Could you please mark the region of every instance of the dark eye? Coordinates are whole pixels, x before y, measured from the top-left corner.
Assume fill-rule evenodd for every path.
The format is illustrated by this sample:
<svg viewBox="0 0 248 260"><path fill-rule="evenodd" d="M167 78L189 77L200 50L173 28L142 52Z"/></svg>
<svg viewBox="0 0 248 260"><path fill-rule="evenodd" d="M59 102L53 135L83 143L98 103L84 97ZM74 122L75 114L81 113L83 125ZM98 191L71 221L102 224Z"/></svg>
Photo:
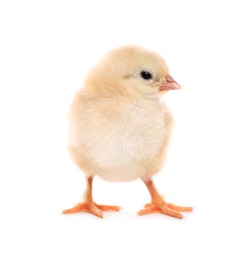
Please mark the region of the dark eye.
<svg viewBox="0 0 248 260"><path fill-rule="evenodd" d="M143 70L140 72L140 77L145 80L149 80L153 78L153 76L150 72Z"/></svg>

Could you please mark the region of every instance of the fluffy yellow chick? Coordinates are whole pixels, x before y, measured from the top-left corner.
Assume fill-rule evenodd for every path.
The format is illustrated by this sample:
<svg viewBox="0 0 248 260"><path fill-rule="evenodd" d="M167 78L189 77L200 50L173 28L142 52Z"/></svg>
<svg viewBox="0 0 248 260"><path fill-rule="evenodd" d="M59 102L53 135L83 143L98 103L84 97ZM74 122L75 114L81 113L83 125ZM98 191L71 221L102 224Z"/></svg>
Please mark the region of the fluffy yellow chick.
<svg viewBox="0 0 248 260"><path fill-rule="evenodd" d="M64 214L79 212L88 212L102 218L103 212L108 210L119 211L121 207L115 206L99 205L95 203L92 197L92 186L93 178L97 175L107 181L129 181L141 179L147 187L151 196L151 202L138 212L139 215L154 213L160 213L178 218L184 217L179 211L192 211L192 207L180 207L164 201L157 191L151 178L162 169L172 128L172 116L168 108L159 98L167 91L180 89L179 84L170 76L166 63L158 54L137 46L125 46L114 50L107 54L90 72L83 87L76 95L69 114L69 132L68 149L73 160L86 175L87 185L84 201L72 208L63 211Z"/></svg>

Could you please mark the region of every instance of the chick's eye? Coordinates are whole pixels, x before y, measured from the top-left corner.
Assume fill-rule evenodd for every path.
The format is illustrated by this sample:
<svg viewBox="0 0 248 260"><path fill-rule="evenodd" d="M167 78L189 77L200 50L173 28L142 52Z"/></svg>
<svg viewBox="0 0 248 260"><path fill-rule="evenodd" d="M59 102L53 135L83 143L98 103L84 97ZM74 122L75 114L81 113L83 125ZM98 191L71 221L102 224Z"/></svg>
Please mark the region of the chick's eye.
<svg viewBox="0 0 248 260"><path fill-rule="evenodd" d="M140 72L140 77L145 80L149 80L153 78L153 75L149 72L144 70Z"/></svg>

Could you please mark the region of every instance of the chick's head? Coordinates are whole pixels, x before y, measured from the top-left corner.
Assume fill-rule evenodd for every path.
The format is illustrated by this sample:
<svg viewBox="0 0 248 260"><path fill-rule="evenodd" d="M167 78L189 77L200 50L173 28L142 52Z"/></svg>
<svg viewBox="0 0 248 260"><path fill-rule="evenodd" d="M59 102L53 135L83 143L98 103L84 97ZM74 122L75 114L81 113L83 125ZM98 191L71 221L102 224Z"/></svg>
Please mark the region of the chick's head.
<svg viewBox="0 0 248 260"><path fill-rule="evenodd" d="M96 94L107 96L117 95L142 96L160 95L169 90L177 89L181 88L176 81L170 76L167 65L162 57L156 53L137 46L125 46L114 50L107 54L96 66L91 72L87 80L89 84L86 84L94 89Z"/></svg>

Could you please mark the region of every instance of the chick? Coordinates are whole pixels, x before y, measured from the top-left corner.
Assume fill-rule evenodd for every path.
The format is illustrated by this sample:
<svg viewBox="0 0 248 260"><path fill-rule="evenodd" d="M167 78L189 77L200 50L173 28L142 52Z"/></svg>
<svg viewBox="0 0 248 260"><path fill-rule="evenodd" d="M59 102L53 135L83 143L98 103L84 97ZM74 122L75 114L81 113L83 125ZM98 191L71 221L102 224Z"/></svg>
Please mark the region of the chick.
<svg viewBox="0 0 248 260"><path fill-rule="evenodd" d="M165 201L155 188L152 177L162 170L165 159L173 122L171 113L165 104L160 100L162 95L170 90L180 89L179 84L173 79L163 58L151 51L137 46L125 46L114 50L107 54L89 73L83 87L76 95L71 107L69 115L69 127L68 150L74 162L85 173L87 185L84 200L73 208L62 211L64 214L80 212L87 212L102 218L105 210L119 211L121 207L115 206L99 205L95 203L92 197L92 186L93 178L97 175L107 181L132 181L140 178L147 187L151 197L151 202L138 212L139 215L154 213L160 213L177 218L184 218L180 211L192 211L192 207L179 207Z"/></svg>

